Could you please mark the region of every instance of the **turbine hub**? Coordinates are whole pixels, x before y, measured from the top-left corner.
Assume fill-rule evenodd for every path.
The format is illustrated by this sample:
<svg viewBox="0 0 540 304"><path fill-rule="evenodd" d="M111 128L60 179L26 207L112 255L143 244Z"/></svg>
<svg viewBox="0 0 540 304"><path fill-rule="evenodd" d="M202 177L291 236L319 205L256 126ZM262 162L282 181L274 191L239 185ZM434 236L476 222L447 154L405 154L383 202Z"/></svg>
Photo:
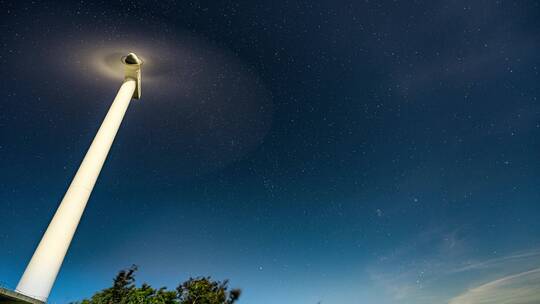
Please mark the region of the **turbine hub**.
<svg viewBox="0 0 540 304"><path fill-rule="evenodd" d="M126 64L130 64L139 65L143 63L143 62L137 55L133 53L129 53L127 56L123 57L123 62Z"/></svg>

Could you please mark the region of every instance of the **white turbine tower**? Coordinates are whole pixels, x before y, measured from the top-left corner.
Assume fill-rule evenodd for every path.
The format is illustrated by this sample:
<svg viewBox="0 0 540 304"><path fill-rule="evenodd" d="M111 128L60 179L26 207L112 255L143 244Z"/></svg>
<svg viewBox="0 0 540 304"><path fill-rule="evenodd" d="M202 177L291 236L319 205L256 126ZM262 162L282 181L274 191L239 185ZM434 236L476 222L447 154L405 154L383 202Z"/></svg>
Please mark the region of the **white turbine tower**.
<svg viewBox="0 0 540 304"><path fill-rule="evenodd" d="M41 240L16 288L17 292L35 299L45 302L48 297L70 244L91 193L129 104L132 98L140 99L141 93L141 68L142 62L135 54L131 53L122 58L125 68L125 78L107 114L70 185L46 231Z"/></svg>

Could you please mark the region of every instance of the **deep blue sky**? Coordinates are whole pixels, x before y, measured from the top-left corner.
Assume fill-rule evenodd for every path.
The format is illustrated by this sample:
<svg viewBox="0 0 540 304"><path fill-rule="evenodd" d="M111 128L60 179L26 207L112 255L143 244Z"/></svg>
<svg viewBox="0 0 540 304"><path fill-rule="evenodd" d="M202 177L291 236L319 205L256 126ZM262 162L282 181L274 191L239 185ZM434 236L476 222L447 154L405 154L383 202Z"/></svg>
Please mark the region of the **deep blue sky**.
<svg viewBox="0 0 540 304"><path fill-rule="evenodd" d="M143 99L132 103L98 181L50 297L50 303L64 303L86 297L109 284L117 271L132 264L139 265L138 281L171 287L191 276L211 275L245 291L239 303L411 303L503 303L531 304L540 302L540 1L446 1L248 1L241 3L210 1L197 3L168 1L84 2L0 1L0 282L14 288L86 151L121 82L113 74L117 55L135 51L146 60L143 70Z"/></svg>

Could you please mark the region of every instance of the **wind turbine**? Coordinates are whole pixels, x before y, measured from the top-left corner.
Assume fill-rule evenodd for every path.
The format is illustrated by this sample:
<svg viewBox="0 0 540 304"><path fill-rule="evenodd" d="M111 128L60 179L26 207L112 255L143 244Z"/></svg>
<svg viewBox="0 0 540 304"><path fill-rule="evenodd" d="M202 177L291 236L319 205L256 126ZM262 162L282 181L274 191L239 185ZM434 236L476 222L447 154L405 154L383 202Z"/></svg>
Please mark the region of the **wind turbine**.
<svg viewBox="0 0 540 304"><path fill-rule="evenodd" d="M122 59L125 71L125 78L109 110L60 204L16 288L16 292L44 302L47 300L86 205L126 111L132 98L139 99L141 95L141 66L143 62L134 53L130 53Z"/></svg>

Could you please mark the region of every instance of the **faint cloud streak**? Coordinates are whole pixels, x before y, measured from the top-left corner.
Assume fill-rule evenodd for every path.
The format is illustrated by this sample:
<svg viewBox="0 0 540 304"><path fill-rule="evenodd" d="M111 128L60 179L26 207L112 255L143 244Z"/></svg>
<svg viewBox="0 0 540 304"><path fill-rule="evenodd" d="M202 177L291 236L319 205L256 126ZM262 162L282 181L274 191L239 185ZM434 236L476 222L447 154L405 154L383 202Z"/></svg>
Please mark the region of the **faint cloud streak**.
<svg viewBox="0 0 540 304"><path fill-rule="evenodd" d="M452 304L531 304L540 303L540 267L529 271L503 277L479 286L471 289L460 295L452 299L447 303Z"/></svg>

